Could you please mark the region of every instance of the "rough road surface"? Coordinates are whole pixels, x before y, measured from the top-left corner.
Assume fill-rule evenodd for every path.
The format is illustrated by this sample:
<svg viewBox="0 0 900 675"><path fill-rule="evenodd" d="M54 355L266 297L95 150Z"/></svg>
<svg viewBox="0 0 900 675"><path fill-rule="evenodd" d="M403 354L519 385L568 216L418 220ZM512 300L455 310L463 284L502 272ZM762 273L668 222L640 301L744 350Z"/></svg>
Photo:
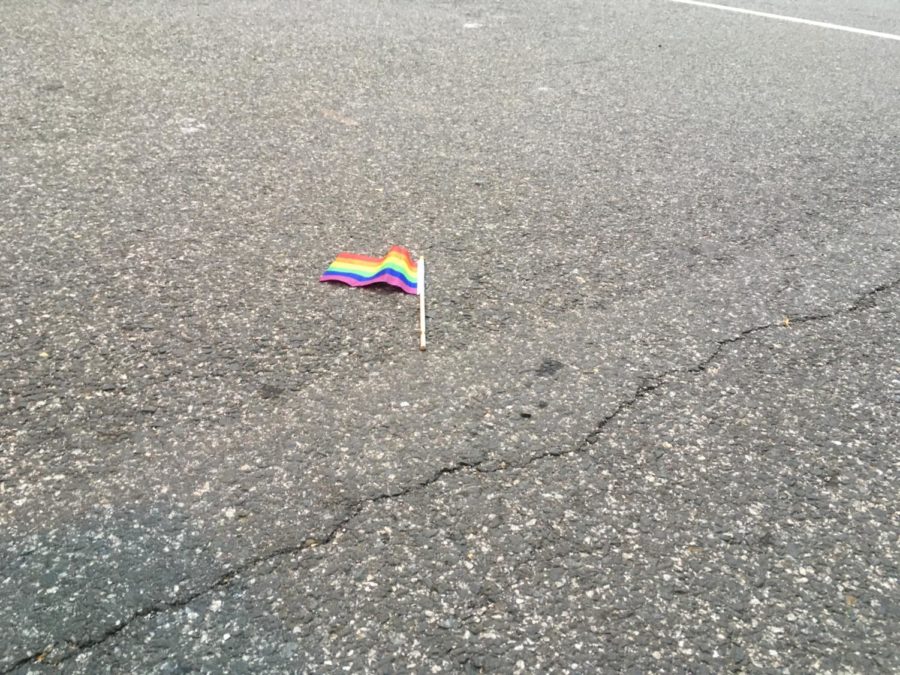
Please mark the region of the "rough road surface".
<svg viewBox="0 0 900 675"><path fill-rule="evenodd" d="M350 2L9 2L0 8L0 672L72 673L766 671L897 672L900 396L900 42L657 0L569 2ZM393 243L429 258L430 351L418 352L414 297L316 282L338 251L381 254ZM800 2L740 0L741 6L885 32L900 32L900 7L882 0Z"/></svg>

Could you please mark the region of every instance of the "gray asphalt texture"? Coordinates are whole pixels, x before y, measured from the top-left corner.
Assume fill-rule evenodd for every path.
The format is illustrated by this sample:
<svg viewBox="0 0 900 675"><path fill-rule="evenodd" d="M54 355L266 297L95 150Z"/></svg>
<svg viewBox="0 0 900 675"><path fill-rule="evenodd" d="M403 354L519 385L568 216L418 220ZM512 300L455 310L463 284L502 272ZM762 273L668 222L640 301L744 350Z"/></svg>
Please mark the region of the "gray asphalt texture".
<svg viewBox="0 0 900 675"><path fill-rule="evenodd" d="M900 43L652 0L629 2L245 2L0 2L0 672L146 673L225 672L898 672L898 567L900 430ZM417 351L416 299L402 293L318 283L317 277L340 250L377 255L398 243L429 259L429 351ZM900 31L900 8L884 0L777 2L732 4L883 31Z"/></svg>

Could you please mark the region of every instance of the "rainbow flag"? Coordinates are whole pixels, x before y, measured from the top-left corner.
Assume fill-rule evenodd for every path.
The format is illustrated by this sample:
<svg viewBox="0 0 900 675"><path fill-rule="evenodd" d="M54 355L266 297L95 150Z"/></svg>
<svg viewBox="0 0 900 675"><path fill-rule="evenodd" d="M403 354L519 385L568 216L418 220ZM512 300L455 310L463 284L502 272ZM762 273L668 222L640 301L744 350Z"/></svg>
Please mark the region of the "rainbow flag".
<svg viewBox="0 0 900 675"><path fill-rule="evenodd" d="M335 260L320 277L320 281L337 281L353 286L363 286L376 283L384 283L392 285L410 294L418 295L418 266L411 258L407 248L393 245L383 258L378 258L343 252L339 254Z"/></svg>

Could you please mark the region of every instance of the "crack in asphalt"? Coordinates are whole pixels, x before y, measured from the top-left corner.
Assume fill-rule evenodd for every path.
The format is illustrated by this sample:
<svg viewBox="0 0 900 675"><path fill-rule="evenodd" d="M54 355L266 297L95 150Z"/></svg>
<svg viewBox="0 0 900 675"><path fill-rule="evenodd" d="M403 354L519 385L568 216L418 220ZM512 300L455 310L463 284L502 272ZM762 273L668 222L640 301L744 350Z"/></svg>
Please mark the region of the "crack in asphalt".
<svg viewBox="0 0 900 675"><path fill-rule="evenodd" d="M595 427L579 444L569 451L554 452L550 451L533 456L521 464L511 468L523 468L547 458L582 452L590 445L595 444L608 424L625 411L660 388L666 386L672 377L678 375L701 373L714 363L726 348L754 334L777 328L785 328L806 323L831 319L865 309L874 305L874 296L900 285L900 278L878 286L858 297L847 307L829 313L802 315L793 317L785 316L782 322L757 326L742 330L737 335L717 341L714 349L707 358L689 367L672 369L646 380L635 392L633 396L622 402L610 413L599 421Z"/></svg>
<svg viewBox="0 0 900 675"><path fill-rule="evenodd" d="M501 463L491 468L482 468L487 459L460 462L437 470L429 478L393 492L380 494L363 499L349 506L347 513L320 539L309 537L303 543L274 549L250 558L221 574L210 584L174 599L138 609L94 637L51 646L22 658L1 672L6 675L30 663L59 664L114 637L139 619L187 606L195 600L229 584L234 579L258 566L284 556L296 555L313 548L328 545L369 505L404 497L426 489L446 477L467 470L475 470L487 474L526 468L545 459L580 453L597 442L608 424L642 400L668 384L672 376L704 372L729 346L740 342L754 334L778 328L831 319L872 307L876 296L900 285L900 278L882 284L859 296L848 306L829 313L811 314L785 318L782 322L755 326L741 331L734 336L717 341L713 350L705 359L690 367L673 369L648 379L636 389L632 396L622 401L608 414L598 421L592 430L576 445L568 450L549 451L535 455L520 464ZM58 656L53 654L58 648L65 651Z"/></svg>

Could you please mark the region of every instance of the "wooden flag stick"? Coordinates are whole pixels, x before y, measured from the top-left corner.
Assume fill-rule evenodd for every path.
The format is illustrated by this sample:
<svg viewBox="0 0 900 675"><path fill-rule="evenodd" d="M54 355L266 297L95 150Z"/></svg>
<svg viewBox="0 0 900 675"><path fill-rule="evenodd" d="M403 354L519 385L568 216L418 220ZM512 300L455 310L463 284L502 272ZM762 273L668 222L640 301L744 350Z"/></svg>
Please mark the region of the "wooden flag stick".
<svg viewBox="0 0 900 675"><path fill-rule="evenodd" d="M426 323L425 312L425 257L419 259L417 266L418 278L419 312L420 342L420 351L426 351Z"/></svg>

